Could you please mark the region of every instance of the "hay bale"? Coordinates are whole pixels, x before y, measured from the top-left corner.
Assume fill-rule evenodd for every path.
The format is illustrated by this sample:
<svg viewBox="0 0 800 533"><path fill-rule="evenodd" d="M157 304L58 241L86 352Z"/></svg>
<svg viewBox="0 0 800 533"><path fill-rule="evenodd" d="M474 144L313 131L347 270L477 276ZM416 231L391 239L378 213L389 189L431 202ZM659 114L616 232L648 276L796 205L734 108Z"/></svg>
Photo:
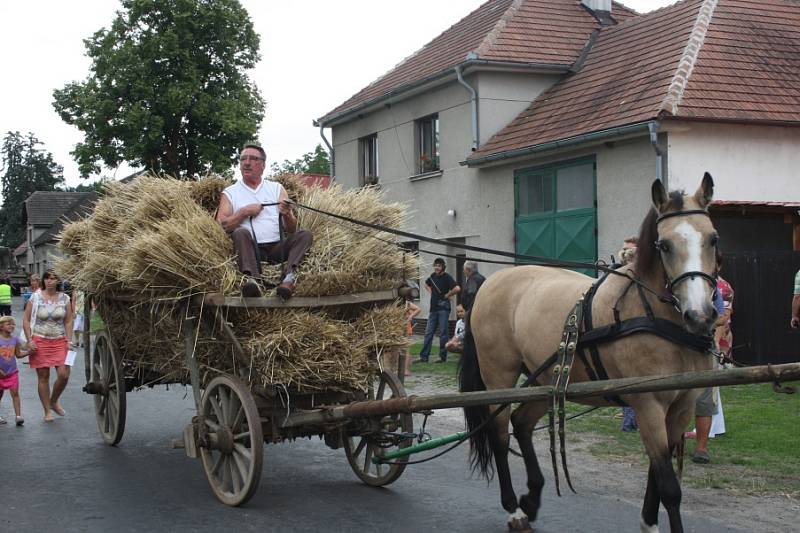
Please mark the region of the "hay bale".
<svg viewBox="0 0 800 533"><path fill-rule="evenodd" d="M184 313L181 297L210 292L238 295L242 277L236 268L231 239L213 218L222 191L231 181L212 176L193 183L144 175L128 184L111 184L88 219L67 225L61 236L61 271L75 286L100 298L100 311L126 362L147 375L157 375L167 382L186 382L184 343L181 330ZM297 392L366 389L378 368L378 358L386 351L405 347L403 308L391 304L377 309L355 306L322 310L262 309L244 311L224 310L253 366L248 372L253 383L284 386ZM315 242L298 275L298 295L326 296L395 288L418 267L418 257L401 252L394 236L343 223L300 208L298 214L300 226L313 232ZM337 186L327 189L303 187L292 174L278 177L292 199L303 205L400 228L406 212L402 205L385 203L379 191L373 188L346 191ZM203 330L197 342L197 358L204 373L235 373L238 364L231 349L217 333ZM280 265L265 266L265 277L280 282ZM134 304L121 303L119 297L134 298Z"/></svg>

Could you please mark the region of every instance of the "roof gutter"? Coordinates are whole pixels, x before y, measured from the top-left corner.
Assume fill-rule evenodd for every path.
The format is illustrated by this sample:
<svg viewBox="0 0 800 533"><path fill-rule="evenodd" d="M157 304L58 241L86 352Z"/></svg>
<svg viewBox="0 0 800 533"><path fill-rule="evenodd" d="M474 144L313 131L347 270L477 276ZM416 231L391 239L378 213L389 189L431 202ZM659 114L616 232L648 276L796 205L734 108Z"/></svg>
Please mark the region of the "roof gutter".
<svg viewBox="0 0 800 533"><path fill-rule="evenodd" d="M324 126L320 125L319 127L320 135L328 149L330 154L330 172L331 180L335 182L335 152L333 147L326 137L324 130Z"/></svg>
<svg viewBox="0 0 800 533"><path fill-rule="evenodd" d="M663 177L662 157L663 153L658 144L658 132L660 125L660 121L656 120L652 120L647 125L650 137L650 141L656 154L656 178L660 181L664 182Z"/></svg>
<svg viewBox="0 0 800 533"><path fill-rule="evenodd" d="M463 161L459 163L470 168L492 163L497 163L540 153L574 146L591 142L598 142L635 133L647 132L650 122L642 122L580 135L564 139L544 143L520 149L506 151Z"/></svg>
<svg viewBox="0 0 800 533"><path fill-rule="evenodd" d="M326 116L314 121L317 126L331 127L334 123L349 119L363 113L369 108L398 99L403 95L430 84L442 82L453 76L453 67L449 67L444 70L407 85L401 86L352 108L344 110L331 116ZM474 59L469 59L455 66L461 68L463 73L466 69L479 67L488 68L495 68L499 70L509 70L530 71L546 73L566 73L570 71L571 65L557 64L519 63L504 61L498 61Z"/></svg>
<svg viewBox="0 0 800 533"><path fill-rule="evenodd" d="M463 86L470 92L471 106L472 143L471 148L473 152L477 150L479 146L478 104L477 99L477 94L474 88L465 81L462 74L462 65L455 66L456 75L459 83Z"/></svg>

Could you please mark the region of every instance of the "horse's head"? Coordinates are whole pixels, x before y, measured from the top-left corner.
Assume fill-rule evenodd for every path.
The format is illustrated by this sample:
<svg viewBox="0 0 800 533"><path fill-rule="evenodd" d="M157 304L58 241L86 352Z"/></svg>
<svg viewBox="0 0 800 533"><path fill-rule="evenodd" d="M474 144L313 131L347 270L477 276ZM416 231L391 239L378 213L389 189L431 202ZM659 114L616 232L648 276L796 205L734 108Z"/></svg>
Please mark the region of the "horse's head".
<svg viewBox="0 0 800 533"><path fill-rule="evenodd" d="M717 263L716 259L718 235L706 210L713 196L713 178L706 172L698 189L693 195L686 195L681 192L673 192L668 195L661 181L655 180L651 189L655 215L654 219L656 239L648 243L641 242L643 246L654 246L663 267L667 291L671 294L682 317L687 330L696 334L706 335L711 334L718 314L713 305L713 300L716 283Z"/></svg>

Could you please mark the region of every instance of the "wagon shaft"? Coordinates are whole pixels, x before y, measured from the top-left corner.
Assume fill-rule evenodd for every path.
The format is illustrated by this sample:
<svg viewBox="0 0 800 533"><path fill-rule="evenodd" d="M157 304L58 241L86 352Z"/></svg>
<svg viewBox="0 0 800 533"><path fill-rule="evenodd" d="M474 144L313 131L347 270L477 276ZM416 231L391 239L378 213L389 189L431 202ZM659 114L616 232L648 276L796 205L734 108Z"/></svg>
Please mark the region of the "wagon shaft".
<svg viewBox="0 0 800 533"><path fill-rule="evenodd" d="M712 370L664 376L650 376L615 379L601 381L574 383L569 385L566 391L566 399L573 400L617 394L630 394L755 383L800 380L800 363L780 364L722 370ZM292 427L323 422L331 422L352 418L382 416L395 413L410 413L439 409L543 400L549 397L551 387L547 386L532 387L427 396L412 396L380 401L354 402L348 405L301 412L289 416L282 427Z"/></svg>

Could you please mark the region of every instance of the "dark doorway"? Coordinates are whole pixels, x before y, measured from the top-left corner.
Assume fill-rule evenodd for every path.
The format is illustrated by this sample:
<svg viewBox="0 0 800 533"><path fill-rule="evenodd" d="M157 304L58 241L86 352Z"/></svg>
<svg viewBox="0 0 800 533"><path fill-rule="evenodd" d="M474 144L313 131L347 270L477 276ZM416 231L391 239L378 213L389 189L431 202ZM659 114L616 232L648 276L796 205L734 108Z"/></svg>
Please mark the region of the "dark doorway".
<svg viewBox="0 0 800 533"><path fill-rule="evenodd" d="M733 340L733 356L737 361L749 364L784 363L800 361L800 331L790 329L791 305L794 275L800 268L800 251L772 251L768 252L746 252L725 254L721 275L733 285L734 293L732 322Z"/></svg>

